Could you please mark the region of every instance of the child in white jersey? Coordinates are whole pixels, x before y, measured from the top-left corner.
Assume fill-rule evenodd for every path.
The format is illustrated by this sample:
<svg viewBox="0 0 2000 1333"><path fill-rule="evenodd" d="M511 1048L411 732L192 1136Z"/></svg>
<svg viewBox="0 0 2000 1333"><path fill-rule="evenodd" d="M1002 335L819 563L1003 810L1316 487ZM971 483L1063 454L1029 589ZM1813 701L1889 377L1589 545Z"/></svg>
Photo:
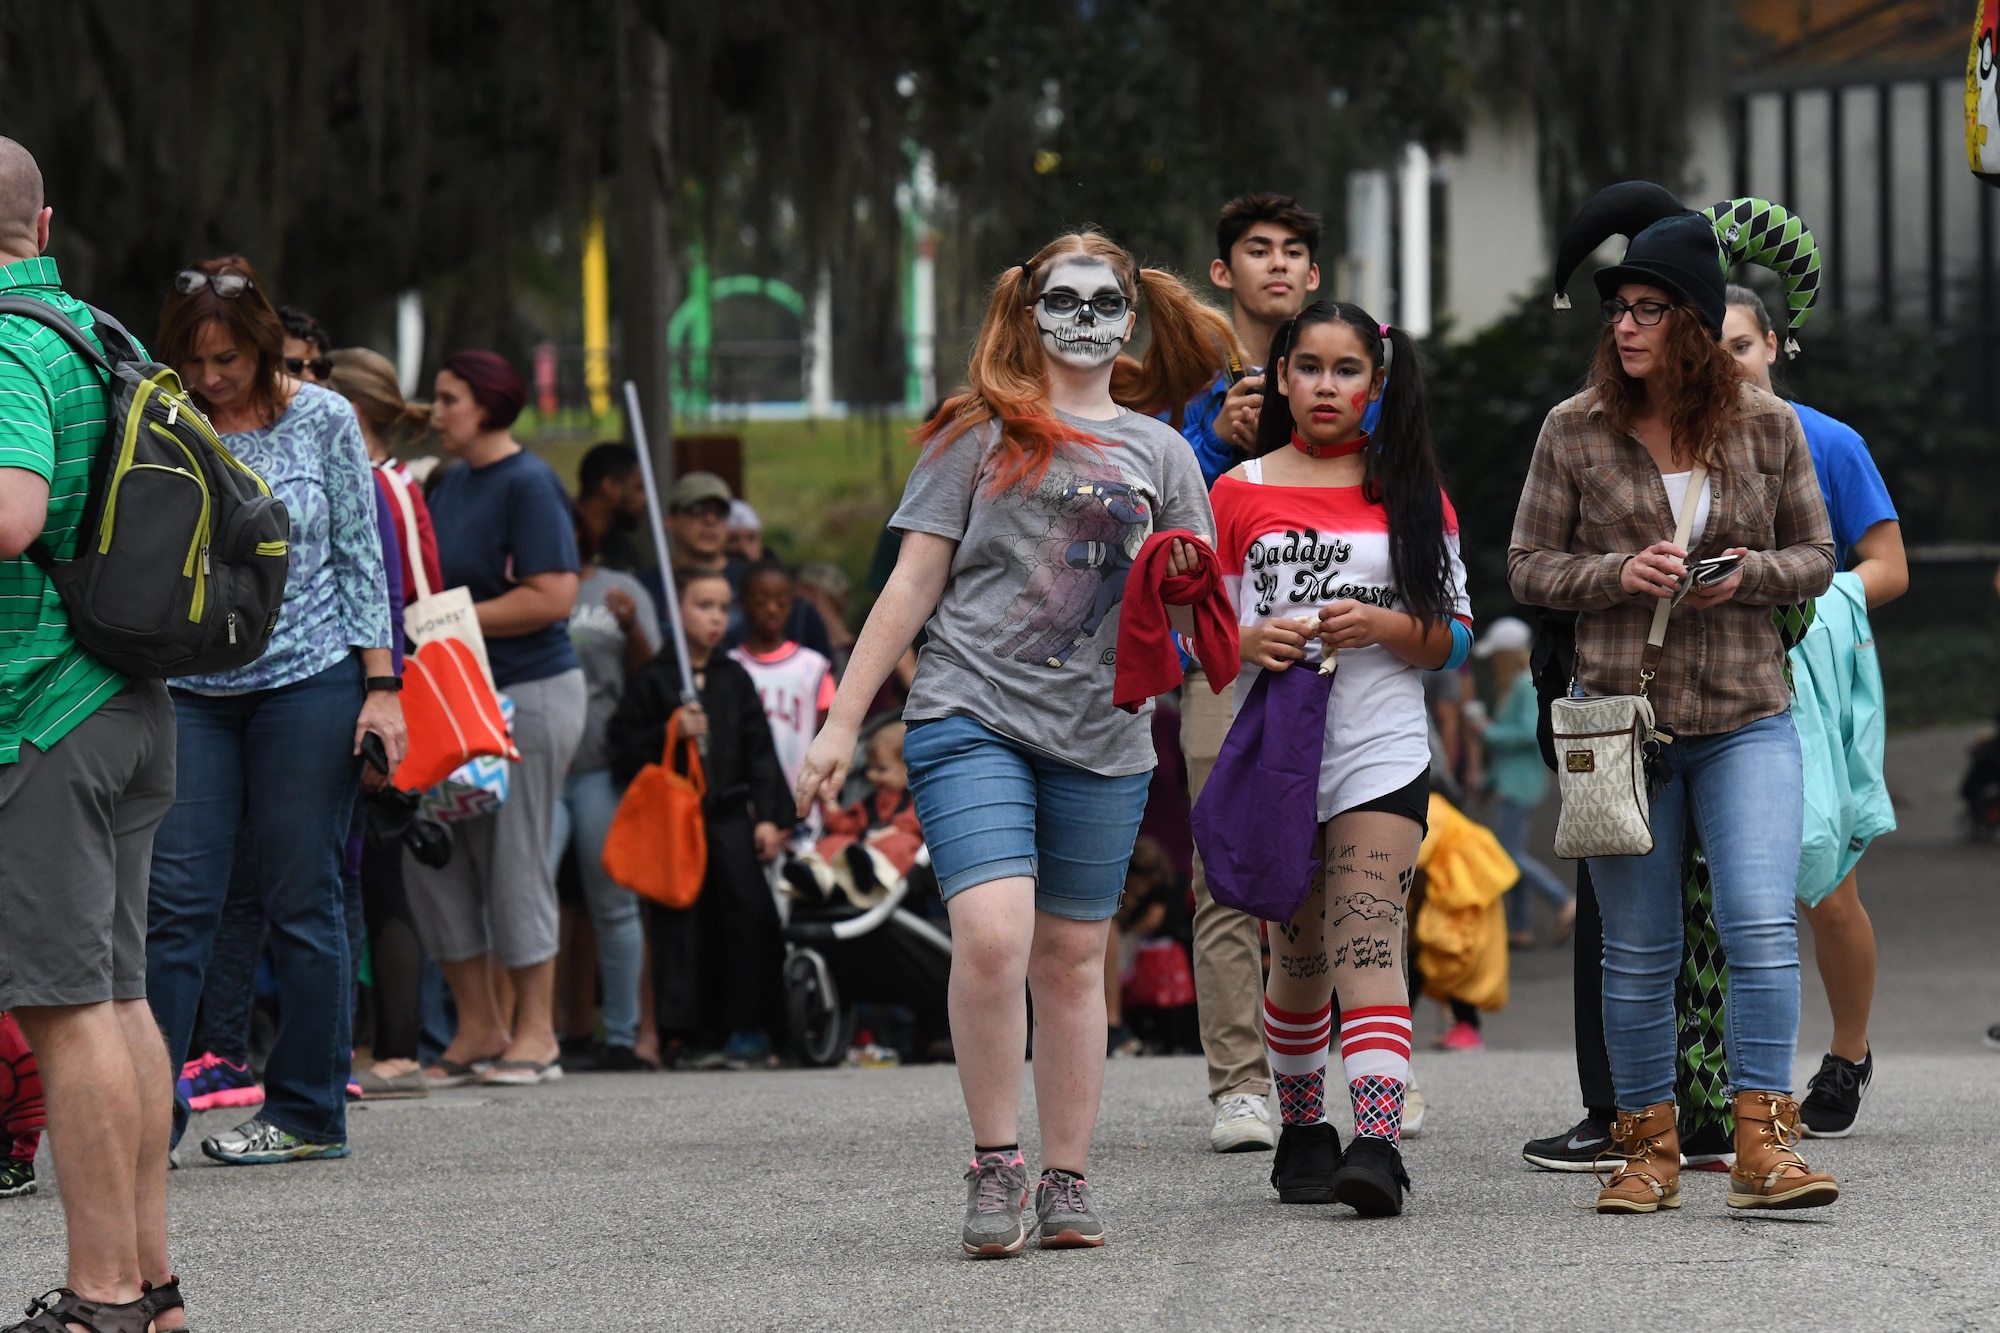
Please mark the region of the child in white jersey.
<svg viewBox="0 0 2000 1333"><path fill-rule="evenodd" d="M1411 1024L1403 961L1407 899L1427 816L1429 762L1421 671L1461 664L1472 644L1456 518L1440 487L1414 342L1349 304L1320 301L1277 332L1255 456L1220 479L1212 492L1223 569L1234 578L1245 670L1235 686L1239 726L1262 673L1330 671L1317 789L1318 872L1302 907L1273 928L1264 1020L1283 1126L1272 1179L1285 1203L1345 1202L1365 1215L1398 1214L1407 1180L1398 1148L1409 1063ZM1343 1156L1323 1102L1337 991L1342 1056L1356 1123L1356 1140ZM1250 800L1229 808L1250 838L1279 832L1269 805ZM1373 438L1361 428L1370 403L1382 409ZM1271 716L1265 735L1295 720Z"/></svg>
<svg viewBox="0 0 2000 1333"><path fill-rule="evenodd" d="M837 691L830 661L823 654L785 638L784 630L795 600L795 580L788 567L768 555L747 568L741 582L747 633L745 641L730 653L748 671L764 706L780 762L788 783L795 784L806 752L824 720ZM816 808L793 830L793 848L808 851L818 837L823 820Z"/></svg>

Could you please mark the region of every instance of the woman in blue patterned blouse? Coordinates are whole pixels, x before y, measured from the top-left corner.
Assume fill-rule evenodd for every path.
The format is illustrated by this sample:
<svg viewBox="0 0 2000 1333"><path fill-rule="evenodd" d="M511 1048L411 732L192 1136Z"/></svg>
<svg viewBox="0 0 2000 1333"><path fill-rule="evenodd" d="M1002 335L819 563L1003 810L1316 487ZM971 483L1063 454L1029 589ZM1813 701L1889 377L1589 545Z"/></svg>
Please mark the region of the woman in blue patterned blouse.
<svg viewBox="0 0 2000 1333"><path fill-rule="evenodd" d="M240 835L254 859L279 987L281 1026L265 1073L266 1097L261 1112L235 1130L204 1139L203 1153L226 1163L264 1163L346 1155L345 1090L350 1078L352 994L358 942L349 942L344 919L341 867L361 774L363 734L380 738L393 772L406 740L392 662L392 627L369 463L353 409L343 397L284 373L282 325L248 262L235 256L200 262L177 274L162 317L157 354L174 368L235 456L263 477L291 515L290 569L278 625L265 655L237 671L170 681L178 726L177 800L155 840L148 933L148 993L177 1069L185 1058ZM175 1106L175 1139L186 1126L187 1107Z"/></svg>

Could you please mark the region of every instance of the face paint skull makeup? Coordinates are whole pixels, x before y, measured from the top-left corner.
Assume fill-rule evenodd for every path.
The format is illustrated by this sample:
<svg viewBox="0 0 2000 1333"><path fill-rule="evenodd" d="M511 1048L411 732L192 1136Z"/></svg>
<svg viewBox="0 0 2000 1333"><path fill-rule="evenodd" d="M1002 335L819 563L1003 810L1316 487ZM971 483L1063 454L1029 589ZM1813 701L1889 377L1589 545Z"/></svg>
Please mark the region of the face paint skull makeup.
<svg viewBox="0 0 2000 1333"><path fill-rule="evenodd" d="M1036 321L1045 353L1078 369L1090 369L1105 365L1118 355L1132 332L1135 314L1110 265L1100 258L1071 256L1058 261L1051 269L1041 296L1034 303Z"/></svg>

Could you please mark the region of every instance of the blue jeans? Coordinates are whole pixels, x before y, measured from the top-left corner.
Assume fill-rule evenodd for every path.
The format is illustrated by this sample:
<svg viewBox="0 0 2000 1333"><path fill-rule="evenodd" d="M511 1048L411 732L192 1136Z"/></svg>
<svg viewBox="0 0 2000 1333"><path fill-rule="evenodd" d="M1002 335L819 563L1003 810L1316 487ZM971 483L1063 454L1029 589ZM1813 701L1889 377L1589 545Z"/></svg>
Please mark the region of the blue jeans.
<svg viewBox="0 0 2000 1333"><path fill-rule="evenodd" d="M644 938L637 895L614 881L602 866L603 847L622 795L607 768L568 774L556 806L550 844L551 877L567 843L573 839L579 876L597 944L607 1044L631 1047L636 1043L640 1019L639 993L644 954Z"/></svg>
<svg viewBox="0 0 2000 1333"><path fill-rule="evenodd" d="M1495 801L1492 810L1491 830L1520 871L1521 879L1504 897L1506 922L1510 932L1524 932L1530 928L1528 891L1539 893L1559 908L1569 903L1571 894L1552 870L1526 853L1525 846L1535 808L1502 797Z"/></svg>
<svg viewBox="0 0 2000 1333"><path fill-rule="evenodd" d="M1070 919L1096 921L1114 916L1123 892L1126 871L1149 795L1152 773L1112 777L1092 773L1001 736L971 718L954 716L910 726L903 746L914 800L943 900L976 885L1016 876L1035 878L1037 910Z"/></svg>
<svg viewBox="0 0 2000 1333"><path fill-rule="evenodd" d="M172 690L178 725L178 797L155 839L149 903L148 996L176 1071L187 1055L208 962L225 902L240 830L254 859L279 989L280 1024L265 1075L264 1120L311 1142L345 1140L345 1086L350 1074L353 965L346 925L342 865L362 762L352 754L354 728L364 695L359 659L350 657L331 669L291 685L226 697ZM189 1109L176 1104L174 1138L184 1131Z"/></svg>
<svg viewBox="0 0 2000 1333"><path fill-rule="evenodd" d="M1607 1047L1619 1108L1635 1110L1674 1098L1677 1039L1674 998L1684 945L1683 836L1690 811L1711 871L1715 918L1730 971L1724 1029L1731 1091L1754 1090L1790 1094L1801 1001L1794 896L1803 830L1803 780L1800 744L1789 713L1781 713L1720 735L1681 738L1664 748L1672 779L1650 807L1656 846L1648 856L1592 858L1589 863L1604 926L1603 1008Z"/></svg>

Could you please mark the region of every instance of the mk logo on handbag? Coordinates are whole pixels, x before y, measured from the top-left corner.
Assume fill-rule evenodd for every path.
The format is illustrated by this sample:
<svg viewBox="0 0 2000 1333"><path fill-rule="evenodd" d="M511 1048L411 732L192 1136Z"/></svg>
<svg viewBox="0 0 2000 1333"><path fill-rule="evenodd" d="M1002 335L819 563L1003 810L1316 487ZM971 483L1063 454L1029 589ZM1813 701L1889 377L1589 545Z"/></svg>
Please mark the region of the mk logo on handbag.
<svg viewBox="0 0 2000 1333"><path fill-rule="evenodd" d="M1594 771L1595 752L1588 750L1575 750L1566 752L1566 770L1571 773L1586 773Z"/></svg>

